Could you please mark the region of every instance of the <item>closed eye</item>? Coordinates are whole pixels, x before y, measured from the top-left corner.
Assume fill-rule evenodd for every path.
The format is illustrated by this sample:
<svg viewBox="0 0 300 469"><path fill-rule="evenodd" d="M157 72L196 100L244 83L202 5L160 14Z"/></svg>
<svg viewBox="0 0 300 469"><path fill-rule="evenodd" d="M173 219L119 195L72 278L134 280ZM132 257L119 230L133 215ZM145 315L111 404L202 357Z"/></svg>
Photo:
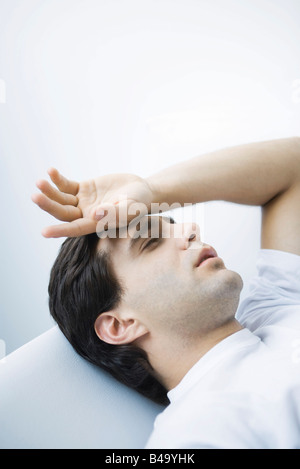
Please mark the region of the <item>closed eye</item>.
<svg viewBox="0 0 300 469"><path fill-rule="evenodd" d="M145 243L144 244L142 250L143 251L149 249L150 247L154 247L155 244L160 244L158 243L162 240L159 238L151 238Z"/></svg>
<svg viewBox="0 0 300 469"><path fill-rule="evenodd" d="M154 248L163 242L162 231L162 220L171 224L176 223L172 217L152 217L158 219L159 225L159 234L150 238L151 228L151 217L148 217L148 238L144 242L140 242L144 236L133 236L130 241L129 246L129 251L134 252L135 247L139 246L138 247L139 252L149 249Z"/></svg>

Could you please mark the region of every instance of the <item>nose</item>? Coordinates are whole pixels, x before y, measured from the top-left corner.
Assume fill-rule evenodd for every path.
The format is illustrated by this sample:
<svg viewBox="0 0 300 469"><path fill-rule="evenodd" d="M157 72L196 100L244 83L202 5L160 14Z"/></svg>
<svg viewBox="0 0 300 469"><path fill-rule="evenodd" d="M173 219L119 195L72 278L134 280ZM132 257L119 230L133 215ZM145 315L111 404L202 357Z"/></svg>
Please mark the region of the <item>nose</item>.
<svg viewBox="0 0 300 469"><path fill-rule="evenodd" d="M200 236L200 228L198 224L194 223L184 223L175 225L177 229L176 228L176 233L175 237L177 238L179 247L181 249L187 249L198 246L202 244Z"/></svg>

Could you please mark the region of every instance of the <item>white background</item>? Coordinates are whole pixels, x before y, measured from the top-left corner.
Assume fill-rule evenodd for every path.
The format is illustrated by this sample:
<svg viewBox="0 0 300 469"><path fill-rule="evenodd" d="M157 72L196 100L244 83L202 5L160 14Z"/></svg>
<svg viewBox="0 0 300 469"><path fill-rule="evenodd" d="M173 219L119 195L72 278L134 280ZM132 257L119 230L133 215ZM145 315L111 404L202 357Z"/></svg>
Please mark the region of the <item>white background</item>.
<svg viewBox="0 0 300 469"><path fill-rule="evenodd" d="M1 255L0 338L8 353L52 326L47 304L47 289L50 270L62 240L46 240L40 234L41 228L53 222L31 202L30 196L35 190L35 180L46 176L47 167L55 166L72 179L80 180L111 172L131 172L146 176L171 164L221 147L300 134L300 1L295 0L0 0L0 147ZM198 210L204 240L216 247L229 266L241 273L246 280L254 273L255 251L259 246L260 210L216 202L206 204Z"/></svg>

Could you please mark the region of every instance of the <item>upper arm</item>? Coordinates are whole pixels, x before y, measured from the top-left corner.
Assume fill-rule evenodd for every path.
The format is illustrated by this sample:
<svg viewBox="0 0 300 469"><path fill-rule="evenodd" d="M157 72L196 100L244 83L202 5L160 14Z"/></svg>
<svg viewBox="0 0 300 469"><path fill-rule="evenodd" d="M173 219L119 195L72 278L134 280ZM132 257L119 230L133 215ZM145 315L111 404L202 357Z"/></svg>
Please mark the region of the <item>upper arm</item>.
<svg viewBox="0 0 300 469"><path fill-rule="evenodd" d="M284 251L300 255L300 147L299 138L298 142L299 148L299 156L296 156L295 161L294 179L289 187L283 192L279 194L263 206L261 245L262 249L271 249Z"/></svg>

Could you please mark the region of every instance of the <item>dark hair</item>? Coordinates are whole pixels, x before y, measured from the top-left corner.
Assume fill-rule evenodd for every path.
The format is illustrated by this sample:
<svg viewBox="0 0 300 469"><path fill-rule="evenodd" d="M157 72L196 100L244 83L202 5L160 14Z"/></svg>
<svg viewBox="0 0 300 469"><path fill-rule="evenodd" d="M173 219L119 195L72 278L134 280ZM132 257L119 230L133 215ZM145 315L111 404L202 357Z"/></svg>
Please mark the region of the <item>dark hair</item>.
<svg viewBox="0 0 300 469"><path fill-rule="evenodd" d="M115 378L149 398L161 404L168 404L168 400L165 387L153 376L153 371L144 351L132 344L127 345L115 345L109 344L99 339L94 330L94 324L98 315L115 307L121 299L122 287L113 272L110 263L108 254L102 250L97 251L97 246L99 239L96 233L75 238L67 238L63 243L51 271L48 291L50 312L63 333L74 348L81 356L112 374Z"/></svg>

